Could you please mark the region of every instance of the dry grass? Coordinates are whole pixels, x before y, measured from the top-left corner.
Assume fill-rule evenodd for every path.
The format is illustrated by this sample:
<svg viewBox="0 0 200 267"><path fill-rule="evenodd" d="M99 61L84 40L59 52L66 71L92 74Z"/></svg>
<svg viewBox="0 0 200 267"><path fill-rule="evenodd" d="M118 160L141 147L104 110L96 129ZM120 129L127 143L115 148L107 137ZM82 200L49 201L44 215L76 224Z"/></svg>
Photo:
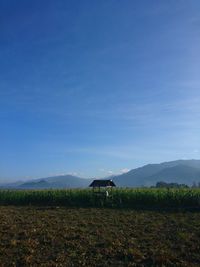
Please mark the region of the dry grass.
<svg viewBox="0 0 200 267"><path fill-rule="evenodd" d="M192 266L200 266L200 213L184 212L185 213L123 210L86 208L75 209L39 207L24 207L0 206L0 266Z"/></svg>

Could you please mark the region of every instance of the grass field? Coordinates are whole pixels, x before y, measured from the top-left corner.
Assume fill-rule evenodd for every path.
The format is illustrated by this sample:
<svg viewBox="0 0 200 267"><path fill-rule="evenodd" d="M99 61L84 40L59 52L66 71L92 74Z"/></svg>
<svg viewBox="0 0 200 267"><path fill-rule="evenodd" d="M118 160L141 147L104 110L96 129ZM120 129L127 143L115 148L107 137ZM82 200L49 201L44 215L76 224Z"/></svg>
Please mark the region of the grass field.
<svg viewBox="0 0 200 267"><path fill-rule="evenodd" d="M71 209L62 207L33 207L0 206L0 266L188 266L200 266L200 213L196 212L169 212L147 211L136 211L128 209L80 208Z"/></svg>
<svg viewBox="0 0 200 267"><path fill-rule="evenodd" d="M153 189L143 188L141 189L117 189L113 190L109 197L105 199L105 195L98 196L100 195L93 194L92 190L84 189L80 190L76 189L69 190L0 190L0 205L40 205L73 207L101 207L124 208L140 208L144 209L153 208L169 208L179 208L200 209L200 189Z"/></svg>

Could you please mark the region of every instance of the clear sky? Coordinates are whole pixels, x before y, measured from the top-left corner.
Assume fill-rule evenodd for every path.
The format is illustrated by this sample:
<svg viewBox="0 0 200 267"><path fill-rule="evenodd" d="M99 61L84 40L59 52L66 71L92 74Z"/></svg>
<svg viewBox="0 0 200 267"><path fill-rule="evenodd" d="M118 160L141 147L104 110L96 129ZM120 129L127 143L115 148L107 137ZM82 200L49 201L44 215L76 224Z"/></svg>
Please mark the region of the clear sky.
<svg viewBox="0 0 200 267"><path fill-rule="evenodd" d="M2 181L6 179L25 179L69 173L84 177L101 177L126 171L144 164L177 159L200 158L200 0L143 0L137 1L127 0L57 0L0 0L0 176Z"/></svg>

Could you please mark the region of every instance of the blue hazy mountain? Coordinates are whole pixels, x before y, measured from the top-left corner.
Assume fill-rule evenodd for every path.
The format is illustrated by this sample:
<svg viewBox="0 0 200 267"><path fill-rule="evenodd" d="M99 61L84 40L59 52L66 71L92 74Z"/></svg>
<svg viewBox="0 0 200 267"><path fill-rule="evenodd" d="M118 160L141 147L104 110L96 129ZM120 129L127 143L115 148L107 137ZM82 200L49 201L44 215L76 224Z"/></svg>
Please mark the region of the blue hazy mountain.
<svg viewBox="0 0 200 267"><path fill-rule="evenodd" d="M63 175L61 176L57 176L45 178L21 184L18 188L29 189L29 188L32 189L42 188L40 189L47 188L58 188L56 189L63 188L80 188L89 186L91 180L89 179L82 178L71 175Z"/></svg>
<svg viewBox="0 0 200 267"><path fill-rule="evenodd" d="M184 183L188 185L192 185L194 181L195 182L200 182L200 160L178 160L176 161L166 162L158 164L149 164L139 168L134 169L124 174L113 177L113 179L118 186L133 187L144 186L148 186L155 185L159 181L179 183Z"/></svg>
<svg viewBox="0 0 200 267"><path fill-rule="evenodd" d="M149 164L139 168L133 169L126 173L120 175L112 176L111 178L115 182L116 186L125 187L131 187L150 186L154 185L158 182L161 181L169 183L177 183L186 184L191 186L194 182L199 183L200 181L200 160L178 160L176 161L166 162L158 164ZM46 189L55 188L59 189L64 188L83 188L88 187L93 179L87 179L74 176L70 175L64 175L58 176L50 177L39 179L32 180L28 182L19 182L8 184L1 185L1 188L33 189Z"/></svg>
<svg viewBox="0 0 200 267"><path fill-rule="evenodd" d="M1 185L2 188L8 188L27 189L51 189L72 188L80 188L89 186L92 180L78 177L70 175L62 175L60 176L49 177L45 178L32 180L27 182L15 183L8 184L4 185Z"/></svg>

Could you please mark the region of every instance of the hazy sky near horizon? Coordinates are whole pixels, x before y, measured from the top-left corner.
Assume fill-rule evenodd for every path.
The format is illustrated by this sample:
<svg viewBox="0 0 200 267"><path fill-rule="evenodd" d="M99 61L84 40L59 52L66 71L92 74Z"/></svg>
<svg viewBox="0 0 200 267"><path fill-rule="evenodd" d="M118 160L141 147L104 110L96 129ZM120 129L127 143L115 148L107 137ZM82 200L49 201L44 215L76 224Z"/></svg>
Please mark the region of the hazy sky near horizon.
<svg viewBox="0 0 200 267"><path fill-rule="evenodd" d="M200 158L200 10L200 0L168 0L117 1L113 0L70 0L49 1L0 0L0 168L0 179L25 179L69 173L84 177L101 177L120 172L148 163L179 159Z"/></svg>

